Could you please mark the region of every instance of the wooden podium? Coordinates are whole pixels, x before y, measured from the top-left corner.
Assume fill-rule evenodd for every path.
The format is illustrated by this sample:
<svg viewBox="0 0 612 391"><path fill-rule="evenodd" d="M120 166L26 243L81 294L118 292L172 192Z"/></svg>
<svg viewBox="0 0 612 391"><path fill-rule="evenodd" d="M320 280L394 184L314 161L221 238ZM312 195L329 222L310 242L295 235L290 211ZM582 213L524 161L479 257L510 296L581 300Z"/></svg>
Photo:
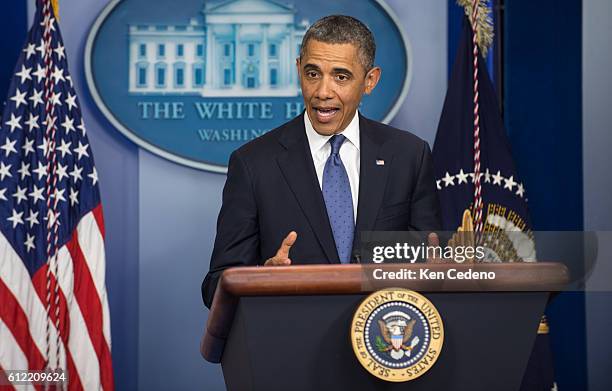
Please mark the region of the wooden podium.
<svg viewBox="0 0 612 391"><path fill-rule="evenodd" d="M534 263L476 264L453 264L329 265L231 268L225 271L217 289L201 345L201 353L208 362L221 363L228 390L471 390L518 390L531 352L540 320L550 293L562 290L569 279L567 268L563 264L539 262ZM363 368L354 355L349 337L351 320L358 305L370 292L389 287L406 288L423 294L435 305L442 317L445 331L444 343L439 359L429 371L417 379L403 383L389 383L372 376ZM370 278L373 270L394 271L401 269L414 270L419 273L422 268L445 273L451 268L461 271L495 272L494 280L374 280Z"/></svg>

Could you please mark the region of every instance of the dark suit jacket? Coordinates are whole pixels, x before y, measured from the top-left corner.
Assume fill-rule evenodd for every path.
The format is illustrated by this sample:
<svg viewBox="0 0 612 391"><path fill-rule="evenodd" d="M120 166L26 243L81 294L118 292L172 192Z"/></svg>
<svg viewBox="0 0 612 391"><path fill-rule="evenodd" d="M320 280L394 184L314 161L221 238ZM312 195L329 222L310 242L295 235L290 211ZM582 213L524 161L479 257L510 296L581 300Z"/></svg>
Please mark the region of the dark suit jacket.
<svg viewBox="0 0 612 391"><path fill-rule="evenodd" d="M307 139L302 115L239 148L230 157L227 178L223 192L223 201L217 224L217 232L209 270L202 284L202 294L205 305L210 308L217 283L224 269L234 266L263 264L265 260L275 255L282 241L290 231L297 231L298 237L289 254L292 264L340 263ZM412 230L431 231L440 229L439 208L433 173L431 153L427 143L410 133L367 119L360 115L360 179L354 248L358 248L358 231L403 231ZM376 160L384 160L384 165L377 165Z"/></svg>

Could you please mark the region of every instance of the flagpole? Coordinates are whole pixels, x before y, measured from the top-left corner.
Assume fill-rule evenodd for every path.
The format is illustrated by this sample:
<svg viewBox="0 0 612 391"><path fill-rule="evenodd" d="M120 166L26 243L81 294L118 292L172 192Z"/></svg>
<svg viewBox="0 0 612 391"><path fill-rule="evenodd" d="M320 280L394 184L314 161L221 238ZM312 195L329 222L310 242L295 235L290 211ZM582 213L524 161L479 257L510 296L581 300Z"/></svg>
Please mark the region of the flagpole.
<svg viewBox="0 0 612 391"><path fill-rule="evenodd" d="M48 214L47 219L47 226L46 257L48 261L46 277L46 303L47 317L46 338L47 368L51 370L50 361L50 331L52 319L51 314L51 304L52 298L54 308L56 335L55 370L60 368L60 332L59 275L57 254L58 246L58 226L57 211L58 197L52 202L52 189L56 187L57 178L55 174L56 157L55 152L56 119L55 115L54 92L55 84L52 74L53 63L52 59L51 32L53 28L53 14L51 0L42 0L43 8L43 31L45 76L44 90L45 102L46 127L44 145L46 145L45 157L47 161L47 174L45 190ZM52 274L55 274L55 282L52 296L51 287Z"/></svg>

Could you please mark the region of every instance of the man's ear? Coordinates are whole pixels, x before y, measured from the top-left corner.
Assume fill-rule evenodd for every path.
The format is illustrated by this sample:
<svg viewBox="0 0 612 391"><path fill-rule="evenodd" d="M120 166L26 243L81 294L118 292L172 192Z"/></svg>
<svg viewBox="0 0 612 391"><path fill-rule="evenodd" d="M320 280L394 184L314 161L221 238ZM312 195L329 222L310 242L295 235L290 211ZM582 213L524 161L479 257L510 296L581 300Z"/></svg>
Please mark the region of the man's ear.
<svg viewBox="0 0 612 391"><path fill-rule="evenodd" d="M300 66L300 57L297 57L296 60L296 65L298 78L300 78L301 71Z"/></svg>
<svg viewBox="0 0 612 391"><path fill-rule="evenodd" d="M379 67L374 67L368 71L365 77L365 88L364 93L368 95L372 92L378 83L380 79L381 75L381 68Z"/></svg>

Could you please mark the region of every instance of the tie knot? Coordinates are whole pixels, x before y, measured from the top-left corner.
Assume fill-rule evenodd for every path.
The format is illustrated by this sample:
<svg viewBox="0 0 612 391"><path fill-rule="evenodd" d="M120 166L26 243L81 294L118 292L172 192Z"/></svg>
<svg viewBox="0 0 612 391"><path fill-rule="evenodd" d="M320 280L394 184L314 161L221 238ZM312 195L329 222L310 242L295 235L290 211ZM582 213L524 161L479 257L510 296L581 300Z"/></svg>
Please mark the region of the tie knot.
<svg viewBox="0 0 612 391"><path fill-rule="evenodd" d="M332 150L331 154L333 155L339 153L340 148L346 139L347 138L343 135L339 134L331 137L329 140Z"/></svg>

